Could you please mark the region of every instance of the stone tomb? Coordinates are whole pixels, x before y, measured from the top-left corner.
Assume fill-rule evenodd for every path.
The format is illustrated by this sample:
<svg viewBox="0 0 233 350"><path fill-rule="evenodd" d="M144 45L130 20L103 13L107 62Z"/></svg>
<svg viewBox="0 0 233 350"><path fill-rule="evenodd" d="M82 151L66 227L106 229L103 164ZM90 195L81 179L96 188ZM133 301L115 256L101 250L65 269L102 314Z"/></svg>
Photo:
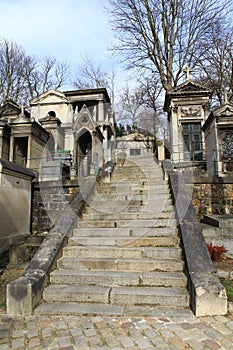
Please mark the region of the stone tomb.
<svg viewBox="0 0 233 350"><path fill-rule="evenodd" d="M206 149L208 150L206 154L207 165L207 169L208 175L213 176L223 176L232 175L233 169L233 105L229 103L226 96L224 105L216 109L211 113L203 126L203 129L205 136Z"/></svg>
<svg viewBox="0 0 233 350"><path fill-rule="evenodd" d="M49 138L49 134L40 124L36 122L34 118L30 118L29 113L24 108L19 106L11 100L7 100L0 109L0 156L4 159L25 167L35 170L39 173L41 159L47 155L44 152L45 146Z"/></svg>
<svg viewBox="0 0 233 350"><path fill-rule="evenodd" d="M204 134L202 131L202 127L204 124L210 113L210 105L212 92L204 86L195 82L189 78L189 74L187 74L187 78L185 82L179 85L166 93L164 109L168 114L169 130L169 150L174 163L196 161L202 161L205 157L205 151Z"/></svg>

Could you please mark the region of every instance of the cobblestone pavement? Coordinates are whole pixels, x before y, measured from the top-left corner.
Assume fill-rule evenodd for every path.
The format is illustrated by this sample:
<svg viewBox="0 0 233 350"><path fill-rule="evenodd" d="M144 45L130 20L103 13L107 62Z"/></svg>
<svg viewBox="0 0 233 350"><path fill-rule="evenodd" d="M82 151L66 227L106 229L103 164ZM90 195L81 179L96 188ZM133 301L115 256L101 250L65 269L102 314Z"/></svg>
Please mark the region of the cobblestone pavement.
<svg viewBox="0 0 233 350"><path fill-rule="evenodd" d="M138 318L98 316L35 316L18 316L13 318L8 315L0 315L0 350L11 349L44 349L53 350L57 349L68 350L102 350L109 349L113 350L126 349L132 350L141 349L151 350L154 349L161 349L165 350L174 349L192 349L196 350L207 349L215 350L220 349L233 349L233 315L198 318L196 318L191 315L185 318L179 317L156 317Z"/></svg>

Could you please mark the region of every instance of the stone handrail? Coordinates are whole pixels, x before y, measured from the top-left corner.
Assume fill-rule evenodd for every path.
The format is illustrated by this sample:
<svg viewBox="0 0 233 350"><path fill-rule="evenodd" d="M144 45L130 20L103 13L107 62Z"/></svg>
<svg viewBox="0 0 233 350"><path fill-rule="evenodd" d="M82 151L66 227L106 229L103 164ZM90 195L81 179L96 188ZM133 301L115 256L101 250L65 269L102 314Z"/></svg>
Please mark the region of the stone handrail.
<svg viewBox="0 0 233 350"><path fill-rule="evenodd" d="M55 226L48 234L29 264L27 266L21 277L7 285L7 313L12 314L32 314L35 308L41 301L44 288L48 285L50 272L56 267L57 260L61 255L63 246L67 243L67 238L71 233L77 220L78 216L93 192L95 186L96 178L95 176L88 176L82 183L80 191L57 222Z"/></svg>
<svg viewBox="0 0 233 350"><path fill-rule="evenodd" d="M168 177L172 196L175 208L176 217L178 224L179 232L181 239L181 245L185 262L185 267L188 280L188 288L190 296L190 305L193 311L196 316L219 315L223 315L227 313L227 299L225 290L214 271L214 267L209 255L199 222L198 221L187 186L184 181L182 173L173 172L168 162L163 164L163 169Z"/></svg>

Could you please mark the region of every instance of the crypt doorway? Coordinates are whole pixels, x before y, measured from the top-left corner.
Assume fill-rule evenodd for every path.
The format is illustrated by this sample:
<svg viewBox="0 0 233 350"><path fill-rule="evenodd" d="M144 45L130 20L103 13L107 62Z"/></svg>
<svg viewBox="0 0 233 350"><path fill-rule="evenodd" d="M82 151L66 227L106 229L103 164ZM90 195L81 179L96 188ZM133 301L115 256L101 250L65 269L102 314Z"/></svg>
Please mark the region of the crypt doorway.
<svg viewBox="0 0 233 350"><path fill-rule="evenodd" d="M79 134L76 147L77 147L76 158L78 177L82 177L90 175L91 171L92 157L92 136L90 132L86 129L84 128Z"/></svg>

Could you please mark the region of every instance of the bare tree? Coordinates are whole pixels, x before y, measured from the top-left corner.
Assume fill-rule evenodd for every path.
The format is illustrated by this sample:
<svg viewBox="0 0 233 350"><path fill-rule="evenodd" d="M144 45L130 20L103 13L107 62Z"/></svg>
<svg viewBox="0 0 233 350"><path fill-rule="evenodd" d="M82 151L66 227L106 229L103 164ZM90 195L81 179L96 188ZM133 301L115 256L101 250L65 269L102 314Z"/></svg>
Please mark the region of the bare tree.
<svg viewBox="0 0 233 350"><path fill-rule="evenodd" d="M163 110L163 97L162 88L159 77L155 75L150 76L145 76L139 80L139 88L142 93L142 104L145 108L145 112L141 119L141 126L145 129L149 131L155 136L159 133L161 134L166 126L166 117Z"/></svg>
<svg viewBox="0 0 233 350"><path fill-rule="evenodd" d="M95 63L91 58L86 55L83 59L83 62L80 66L78 71L76 80L73 82L73 86L78 89L105 88L109 90L111 98L112 104L114 104L114 94L115 96L114 89L115 91L114 84L116 75L113 70L110 74L105 71L100 64Z"/></svg>
<svg viewBox="0 0 233 350"><path fill-rule="evenodd" d="M24 50L15 43L7 41L8 40L3 40L0 45L0 90L1 102L7 97L14 96L17 100L23 92L25 82L25 78L23 74L24 69L23 68L27 59Z"/></svg>
<svg viewBox="0 0 233 350"><path fill-rule="evenodd" d="M202 42L201 48L203 52L200 60L199 56L195 57L196 60L194 65L195 67L195 71L198 76L200 81L211 88L214 92L213 97L213 101L220 105L223 104L225 91L228 91L231 96L233 92L233 41L232 34L233 28L228 27L226 31L224 28L219 27L209 33L209 38L208 42Z"/></svg>
<svg viewBox="0 0 233 350"><path fill-rule="evenodd" d="M4 39L0 44L0 103L4 102L7 97L12 99L19 103L23 103L29 106L29 100L39 94L51 88L58 89L63 85L68 77L69 71L68 63L56 61L58 59L47 56L41 61L26 54L23 48L15 43Z"/></svg>
<svg viewBox="0 0 233 350"><path fill-rule="evenodd" d="M142 105L143 99L142 92L141 90L135 88L133 91L127 84L126 87L123 89L119 99L120 101L117 106L117 120L120 122L124 122L122 123L127 124L130 126L132 125L133 128L136 128L140 120L141 113L143 108Z"/></svg>
<svg viewBox="0 0 233 350"><path fill-rule="evenodd" d="M74 86L79 89L86 88L97 88L106 87L108 84L107 74L105 70L100 66L102 65L97 64L87 56L86 55L83 59L83 63L80 67L78 72L78 76L75 82L74 81Z"/></svg>
<svg viewBox="0 0 233 350"><path fill-rule="evenodd" d="M41 87L41 91L43 92L49 89L53 88L57 90L58 89L62 86L68 77L69 67L69 65L65 62L59 62L55 57L47 56L42 60L40 67Z"/></svg>
<svg viewBox="0 0 233 350"><path fill-rule="evenodd" d="M231 0L222 1L216 0L109 0L110 4L109 12L111 24L118 41L113 49L115 52L124 54L125 60L129 68L147 69L155 71L159 75L162 86L167 91L178 84L179 80L183 74L183 70L186 65L191 62L201 40L208 36L209 30L224 18L227 18L227 10L231 3Z"/></svg>

